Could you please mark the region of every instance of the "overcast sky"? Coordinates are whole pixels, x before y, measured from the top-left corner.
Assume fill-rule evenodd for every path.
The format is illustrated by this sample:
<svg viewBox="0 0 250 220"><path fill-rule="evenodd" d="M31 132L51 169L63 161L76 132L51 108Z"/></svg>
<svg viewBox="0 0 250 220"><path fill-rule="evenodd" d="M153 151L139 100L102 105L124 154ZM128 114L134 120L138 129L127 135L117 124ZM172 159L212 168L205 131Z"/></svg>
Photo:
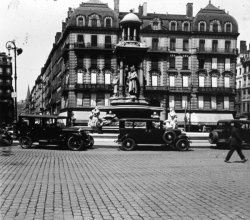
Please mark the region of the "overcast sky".
<svg viewBox="0 0 250 220"><path fill-rule="evenodd" d="M23 53L17 57L17 99L22 100L26 98L28 84L31 90L36 79L45 63L54 42L55 33L61 31L61 22L66 19L68 7L77 8L81 2L87 2L80 0L1 0L0 13L0 25L1 29L0 38L0 52L8 52L5 45L7 41L16 40L16 46L23 48ZM186 14L186 5L189 1L193 3L194 15L202 8L206 7L210 0L124 0L120 0L120 11L127 12L133 8L137 13L139 4L147 3L149 13L155 12L158 13L181 14ZM250 0L211 0L212 4L229 12L238 22L240 35L238 38L238 46L240 40L246 40L248 45L250 42ZM108 3L109 7L113 9L113 0L103 0L104 3ZM13 50L11 54L13 57Z"/></svg>

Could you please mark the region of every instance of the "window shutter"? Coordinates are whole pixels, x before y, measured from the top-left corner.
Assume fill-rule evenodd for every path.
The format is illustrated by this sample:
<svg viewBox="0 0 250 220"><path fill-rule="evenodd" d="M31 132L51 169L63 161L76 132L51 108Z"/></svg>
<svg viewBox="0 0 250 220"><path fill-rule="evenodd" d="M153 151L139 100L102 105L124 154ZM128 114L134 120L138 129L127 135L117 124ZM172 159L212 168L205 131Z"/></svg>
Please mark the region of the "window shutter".
<svg viewBox="0 0 250 220"><path fill-rule="evenodd" d="M204 87L204 76L199 76L199 87Z"/></svg>
<svg viewBox="0 0 250 220"><path fill-rule="evenodd" d="M217 78L218 77L214 76L212 78L212 87L215 88L217 87Z"/></svg>
<svg viewBox="0 0 250 220"><path fill-rule="evenodd" d="M77 83L79 84L83 84L83 73L82 72L78 72L77 75Z"/></svg>
<svg viewBox="0 0 250 220"><path fill-rule="evenodd" d="M170 76L170 87L174 87L175 85L175 76Z"/></svg>
<svg viewBox="0 0 250 220"><path fill-rule="evenodd" d="M188 87L188 76L183 76L183 87Z"/></svg>
<svg viewBox="0 0 250 220"><path fill-rule="evenodd" d="M158 86L158 76L156 75L152 75L152 86Z"/></svg>

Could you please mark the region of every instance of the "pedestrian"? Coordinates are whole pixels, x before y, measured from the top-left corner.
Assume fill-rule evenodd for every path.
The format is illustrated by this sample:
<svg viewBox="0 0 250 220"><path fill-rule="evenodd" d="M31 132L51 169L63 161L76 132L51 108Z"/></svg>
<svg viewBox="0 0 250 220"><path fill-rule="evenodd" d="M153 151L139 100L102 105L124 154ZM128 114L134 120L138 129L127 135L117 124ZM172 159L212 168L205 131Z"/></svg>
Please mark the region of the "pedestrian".
<svg viewBox="0 0 250 220"><path fill-rule="evenodd" d="M224 161L228 163L231 157L235 150L236 150L240 158L241 158L242 162L246 162L247 160L243 154L242 151L242 140L240 136L240 132L241 126L240 128L240 123L236 122L235 121L234 125L231 130L231 135L229 139L229 143L230 149Z"/></svg>

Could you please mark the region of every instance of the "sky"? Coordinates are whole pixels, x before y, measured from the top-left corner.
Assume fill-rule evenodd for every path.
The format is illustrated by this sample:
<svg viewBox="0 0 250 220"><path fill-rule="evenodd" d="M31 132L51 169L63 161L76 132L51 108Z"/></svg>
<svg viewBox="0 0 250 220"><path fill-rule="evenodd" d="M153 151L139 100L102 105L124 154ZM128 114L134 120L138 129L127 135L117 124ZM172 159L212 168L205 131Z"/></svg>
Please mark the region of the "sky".
<svg viewBox="0 0 250 220"><path fill-rule="evenodd" d="M87 0L1 0L0 11L0 52L8 52L5 42L15 40L16 46L23 49L23 53L17 57L17 100L24 100L26 97L29 85L31 91L36 79L41 72L41 69L44 65L52 48L54 41L56 32L61 32L62 28L62 23L67 16L68 7L77 8L83 2L89 1ZM128 13L131 8L138 12L138 6L144 2L147 2L147 11L151 13L186 14L186 4L189 2L193 3L193 12L195 16L201 8L207 7L209 0L120 0L120 11ZM215 6L224 9L238 21L239 28L238 47L240 40L246 40L248 46L250 42L250 0L211 0L211 3ZM114 6L113 0L101 0L102 2L107 3L112 10ZM11 51L11 56L14 57L13 51Z"/></svg>

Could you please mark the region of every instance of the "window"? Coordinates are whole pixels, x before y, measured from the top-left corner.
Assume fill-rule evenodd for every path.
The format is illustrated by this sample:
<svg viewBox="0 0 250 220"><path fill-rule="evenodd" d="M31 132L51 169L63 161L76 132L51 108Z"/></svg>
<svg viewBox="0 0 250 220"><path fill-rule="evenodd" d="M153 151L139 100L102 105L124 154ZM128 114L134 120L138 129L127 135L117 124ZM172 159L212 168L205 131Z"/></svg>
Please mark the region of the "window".
<svg viewBox="0 0 250 220"><path fill-rule="evenodd" d="M83 58L81 57L77 57L77 67L82 68L83 66Z"/></svg>
<svg viewBox="0 0 250 220"><path fill-rule="evenodd" d="M170 39L170 50L175 51L176 49L176 40L174 39Z"/></svg>
<svg viewBox="0 0 250 220"><path fill-rule="evenodd" d="M111 27L111 18L106 18L105 21L105 26L109 28Z"/></svg>
<svg viewBox="0 0 250 220"><path fill-rule="evenodd" d="M96 47L97 45L97 35L91 35L91 45L92 47Z"/></svg>
<svg viewBox="0 0 250 220"><path fill-rule="evenodd" d="M158 40L159 42L158 38L152 38L152 50L158 50Z"/></svg>
<svg viewBox="0 0 250 220"><path fill-rule="evenodd" d="M80 16L77 18L77 26L84 26L85 25L85 21L84 17Z"/></svg>
<svg viewBox="0 0 250 220"><path fill-rule="evenodd" d="M224 97L224 109L227 109L228 111L229 107L229 97Z"/></svg>
<svg viewBox="0 0 250 220"><path fill-rule="evenodd" d="M111 57L107 56L106 55L104 62L104 66L109 69L111 68L111 61L112 61Z"/></svg>
<svg viewBox="0 0 250 220"><path fill-rule="evenodd" d="M92 106L96 106L96 94L95 93L91 93L90 104Z"/></svg>
<svg viewBox="0 0 250 220"><path fill-rule="evenodd" d="M105 102L104 100L105 104L104 102L105 106L109 106L110 104L110 94L105 94Z"/></svg>
<svg viewBox="0 0 250 220"><path fill-rule="evenodd" d="M206 31L205 30L205 24L206 23L202 22L199 24L200 26L199 25L200 29L198 29L202 32Z"/></svg>
<svg viewBox="0 0 250 220"><path fill-rule="evenodd" d="M97 68L97 60L98 60L96 55L92 55L91 58L91 67L93 68Z"/></svg>
<svg viewBox="0 0 250 220"><path fill-rule="evenodd" d="M211 109L216 109L217 107L217 101L215 96L212 96L211 99Z"/></svg>
<svg viewBox="0 0 250 220"><path fill-rule="evenodd" d="M199 43L199 50L200 52L204 52L205 50L205 40L200 40Z"/></svg>
<svg viewBox="0 0 250 220"><path fill-rule="evenodd" d="M152 86L158 86L158 76L156 75L152 75L151 80L152 78Z"/></svg>
<svg viewBox="0 0 250 220"><path fill-rule="evenodd" d="M77 106L83 106L83 94L81 93L77 93Z"/></svg>
<svg viewBox="0 0 250 220"><path fill-rule="evenodd" d="M232 41L225 41L225 52L230 52L231 42Z"/></svg>
<svg viewBox="0 0 250 220"><path fill-rule="evenodd" d="M97 73L95 72L91 72L91 84L96 84L97 82Z"/></svg>
<svg viewBox="0 0 250 220"><path fill-rule="evenodd" d="M198 60L199 64L199 69L204 69L205 61L204 59L200 59Z"/></svg>
<svg viewBox="0 0 250 220"><path fill-rule="evenodd" d="M77 42L83 43L84 41L84 36L82 35L77 35Z"/></svg>
<svg viewBox="0 0 250 220"><path fill-rule="evenodd" d="M183 87L188 87L189 85L188 80L189 82L189 77L184 75L182 78L183 78Z"/></svg>
<svg viewBox="0 0 250 220"><path fill-rule="evenodd" d="M0 74L4 73L3 72L3 68L1 66L0 68Z"/></svg>
<svg viewBox="0 0 250 220"><path fill-rule="evenodd" d="M218 23L216 22L214 22L212 27L213 29L212 28L213 32L218 32Z"/></svg>
<svg viewBox="0 0 250 220"><path fill-rule="evenodd" d="M77 75L77 84L83 84L83 72L78 72Z"/></svg>
<svg viewBox="0 0 250 220"><path fill-rule="evenodd" d="M183 57L182 68L184 70L188 70L189 66L188 68L188 57Z"/></svg>
<svg viewBox="0 0 250 220"><path fill-rule="evenodd" d="M213 40L212 43L212 50L213 52L217 52L218 48L218 41L217 40Z"/></svg>
<svg viewBox="0 0 250 220"><path fill-rule="evenodd" d="M224 79L224 84L225 88L230 88L230 80L229 76L225 76Z"/></svg>
<svg viewBox="0 0 250 220"><path fill-rule="evenodd" d="M153 24L153 30L158 30L159 29L158 26L158 21L154 21Z"/></svg>
<svg viewBox="0 0 250 220"><path fill-rule="evenodd" d="M110 85L111 83L111 73L108 71L106 71L105 74L105 83L106 85Z"/></svg>
<svg viewBox="0 0 250 220"><path fill-rule="evenodd" d="M217 58L212 58L212 69L217 69Z"/></svg>
<svg viewBox="0 0 250 220"><path fill-rule="evenodd" d="M227 23L225 26L225 32L232 32L231 26L232 27L231 23Z"/></svg>
<svg viewBox="0 0 250 220"><path fill-rule="evenodd" d="M199 109L203 109L204 107L204 97L202 96L198 96L198 107Z"/></svg>
<svg viewBox="0 0 250 220"><path fill-rule="evenodd" d="M6 68L6 73L9 75L11 75L11 68Z"/></svg>
<svg viewBox="0 0 250 220"><path fill-rule="evenodd" d="M188 106L187 100L188 100L187 96L182 96L182 109L187 109L187 104Z"/></svg>
<svg viewBox="0 0 250 220"><path fill-rule="evenodd" d="M183 26L183 31L189 31L189 25L186 21Z"/></svg>
<svg viewBox="0 0 250 220"><path fill-rule="evenodd" d="M92 18L91 23L91 27L97 27L97 18Z"/></svg>
<svg viewBox="0 0 250 220"><path fill-rule="evenodd" d="M171 76L173 75L169 76L170 82L170 84L169 82L170 87L174 87L175 85L175 76Z"/></svg>
<svg viewBox="0 0 250 220"><path fill-rule="evenodd" d="M171 31L175 31L177 29L177 25L175 21L172 21L170 24L170 29Z"/></svg>
<svg viewBox="0 0 250 220"><path fill-rule="evenodd" d="M169 60L170 69L175 69L175 57L170 57Z"/></svg>
<svg viewBox="0 0 250 220"><path fill-rule="evenodd" d="M158 59L156 58L152 58L151 63L151 69L154 70L158 70Z"/></svg>
<svg viewBox="0 0 250 220"><path fill-rule="evenodd" d="M170 108L174 108L175 106L175 101L174 96L170 95L169 98L169 106Z"/></svg>
<svg viewBox="0 0 250 220"><path fill-rule="evenodd" d="M212 86L213 88L217 88L217 76L212 76Z"/></svg>
<svg viewBox="0 0 250 220"><path fill-rule="evenodd" d="M105 48L111 48L112 47L111 42L111 36L105 36Z"/></svg>
<svg viewBox="0 0 250 220"><path fill-rule="evenodd" d="M105 93L97 93L96 96L96 105L99 106L103 106L105 102L104 103L105 99Z"/></svg>
<svg viewBox="0 0 250 220"><path fill-rule="evenodd" d="M188 49L189 45L189 44L188 40L183 40L183 51L188 51L189 47Z"/></svg>
<svg viewBox="0 0 250 220"><path fill-rule="evenodd" d="M202 76L199 76L199 87L204 87L204 78L206 77Z"/></svg>
<svg viewBox="0 0 250 220"><path fill-rule="evenodd" d="M225 71L230 71L231 68L230 63L230 58L225 58Z"/></svg>

